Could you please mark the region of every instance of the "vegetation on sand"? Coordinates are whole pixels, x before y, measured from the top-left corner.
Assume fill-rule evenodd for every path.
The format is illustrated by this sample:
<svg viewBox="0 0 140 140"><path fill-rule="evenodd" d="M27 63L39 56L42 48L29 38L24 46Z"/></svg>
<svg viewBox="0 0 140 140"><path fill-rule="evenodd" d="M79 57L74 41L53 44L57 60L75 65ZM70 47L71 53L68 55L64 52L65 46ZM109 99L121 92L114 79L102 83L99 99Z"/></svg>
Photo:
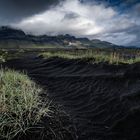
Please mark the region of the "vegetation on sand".
<svg viewBox="0 0 140 140"><path fill-rule="evenodd" d="M67 51L63 51L51 52L47 52L41 53L45 58L56 57L64 58L69 59L79 59L86 60L92 63L107 62L110 64L114 64L125 63L130 64L138 62L140 62L140 53L132 54L120 52L115 51L97 50L90 49L88 50L83 50Z"/></svg>
<svg viewBox="0 0 140 140"><path fill-rule="evenodd" d="M20 134L24 133L38 123L41 118L49 112L49 105L46 107L42 104L40 100L39 95L42 90L40 87L39 87L25 75L11 70L5 70L1 69L0 72L0 139L11 139L15 137Z"/></svg>

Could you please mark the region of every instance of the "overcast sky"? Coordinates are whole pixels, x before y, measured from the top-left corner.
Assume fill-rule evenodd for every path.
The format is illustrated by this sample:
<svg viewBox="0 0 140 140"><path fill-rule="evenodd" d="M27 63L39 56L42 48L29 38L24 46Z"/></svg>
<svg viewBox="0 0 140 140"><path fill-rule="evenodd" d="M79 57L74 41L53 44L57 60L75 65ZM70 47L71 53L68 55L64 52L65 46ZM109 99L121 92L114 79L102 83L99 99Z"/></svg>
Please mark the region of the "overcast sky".
<svg viewBox="0 0 140 140"><path fill-rule="evenodd" d="M78 37L87 37L91 39L99 39L111 42L120 45L132 46L136 46L140 47L140 0L0 0L0 25L10 25L14 27L19 28L28 33L39 35L44 34L50 35L67 34L74 35Z"/></svg>

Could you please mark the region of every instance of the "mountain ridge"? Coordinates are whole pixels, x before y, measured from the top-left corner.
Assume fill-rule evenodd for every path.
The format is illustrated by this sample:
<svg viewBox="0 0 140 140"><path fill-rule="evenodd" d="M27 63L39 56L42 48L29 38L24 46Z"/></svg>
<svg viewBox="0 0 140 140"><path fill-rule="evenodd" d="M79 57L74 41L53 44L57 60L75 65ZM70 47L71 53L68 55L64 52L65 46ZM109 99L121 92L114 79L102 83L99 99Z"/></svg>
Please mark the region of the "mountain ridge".
<svg viewBox="0 0 140 140"><path fill-rule="evenodd" d="M1 28L0 26L0 48L3 48L3 46L7 47L16 46L20 47L37 46L42 46L46 47L49 46L54 47L52 46L63 47L81 48L89 48L93 47L102 48L111 48L122 47L111 43L110 42L102 41L98 39L89 40L88 38L78 38L74 36L69 35L69 34L53 36L43 35L35 36L37 35L26 34L24 31L17 29L6 26L2 26Z"/></svg>

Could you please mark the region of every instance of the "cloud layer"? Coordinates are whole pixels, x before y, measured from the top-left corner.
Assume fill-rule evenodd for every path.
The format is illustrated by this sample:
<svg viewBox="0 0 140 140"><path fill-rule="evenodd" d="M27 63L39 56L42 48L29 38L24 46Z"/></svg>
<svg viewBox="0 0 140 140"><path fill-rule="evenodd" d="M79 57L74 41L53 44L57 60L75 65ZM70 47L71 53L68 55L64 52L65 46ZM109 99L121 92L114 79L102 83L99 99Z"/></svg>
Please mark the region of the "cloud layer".
<svg viewBox="0 0 140 140"><path fill-rule="evenodd" d="M136 46L140 47L140 38L139 40L140 32L140 4L139 0L81 0L0 0L0 25L10 25L14 27L19 28L29 33L38 35L43 34L53 35L62 34L69 34L74 35L78 37L87 37L91 39L95 39L95 38L111 42L119 45L123 45Z"/></svg>
<svg viewBox="0 0 140 140"><path fill-rule="evenodd" d="M111 42L120 45L133 45L140 46L140 42L139 38L140 34L140 20L139 16L140 10L140 5L138 4L134 6L131 12L121 13L113 8L112 7L108 7L101 3L82 3L78 0L67 0L65 1L60 3L56 6L39 14L37 14L28 18L26 18L20 22L12 25L16 27L20 28L29 33L40 35L41 34L55 35L60 34L69 34L74 35L80 37L87 37L91 39L97 38L103 40Z"/></svg>
<svg viewBox="0 0 140 140"><path fill-rule="evenodd" d="M4 24L8 24L10 21L10 23L16 21L18 21L26 17L28 17L38 13L42 12L50 7L50 6L58 4L60 1L64 1L62 0L0 0L0 25Z"/></svg>

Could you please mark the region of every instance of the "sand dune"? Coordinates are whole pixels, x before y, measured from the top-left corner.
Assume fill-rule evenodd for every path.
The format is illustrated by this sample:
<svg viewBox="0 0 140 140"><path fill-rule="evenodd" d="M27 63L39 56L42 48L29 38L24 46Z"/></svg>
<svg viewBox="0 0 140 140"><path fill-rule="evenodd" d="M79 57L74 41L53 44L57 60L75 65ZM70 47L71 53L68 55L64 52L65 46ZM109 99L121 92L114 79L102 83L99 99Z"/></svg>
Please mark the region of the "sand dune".
<svg viewBox="0 0 140 140"><path fill-rule="evenodd" d="M38 83L48 90L49 95L46 95L54 102L60 105L70 116L73 120L77 130L78 140L140 140L140 75L140 63L129 65L110 65L105 63L95 64L89 64L86 62L79 60L70 60L59 58L50 58L46 60L41 57L35 57L33 56L15 60L11 60L4 64L7 65L5 66L19 70L23 70L27 71L28 75Z"/></svg>

